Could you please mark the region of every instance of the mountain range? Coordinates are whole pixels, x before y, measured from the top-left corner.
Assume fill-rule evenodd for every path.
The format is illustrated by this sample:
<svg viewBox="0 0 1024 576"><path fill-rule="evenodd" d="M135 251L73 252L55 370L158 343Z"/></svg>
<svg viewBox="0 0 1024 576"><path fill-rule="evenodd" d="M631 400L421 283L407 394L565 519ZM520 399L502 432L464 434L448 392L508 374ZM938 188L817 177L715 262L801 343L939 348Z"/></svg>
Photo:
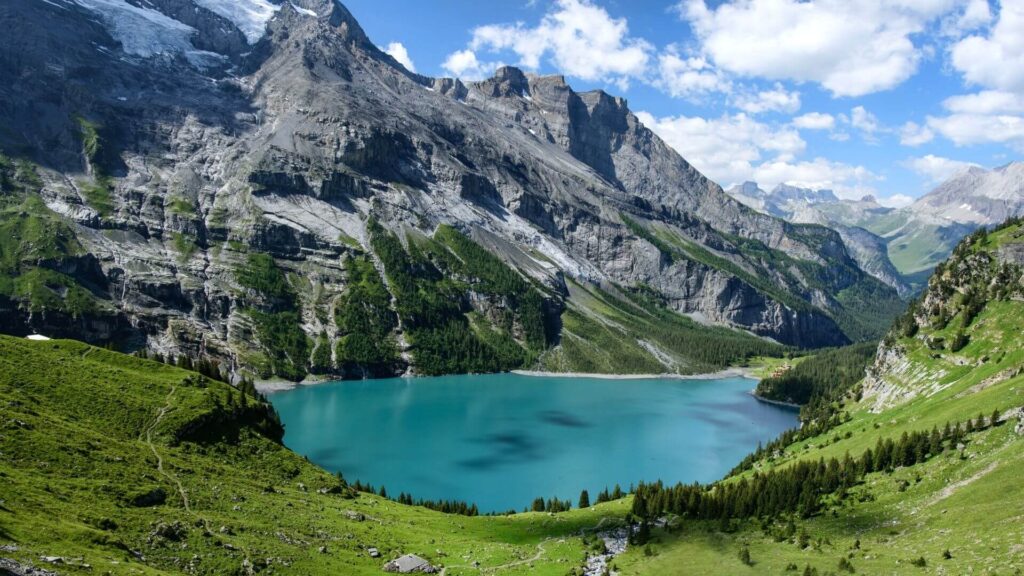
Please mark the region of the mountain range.
<svg viewBox="0 0 1024 576"><path fill-rule="evenodd" d="M301 379L310 373L349 376L476 371L528 367L574 371L695 372L759 352L769 342L802 347L830 346L878 336L903 306L896 289L863 271L858 249L825 225L791 223L736 202L639 122L624 100L601 91L576 92L559 76L535 76L507 66L481 82L426 77L408 71L371 41L349 11L333 0L223 2L218 0L56 0L8 3L0 11L0 76L17 80L0 84L0 149L3 153L5 282L0 286L3 332L69 336L167 355L209 358L235 373ZM602 360L611 353L627 359L615 366ZM672 330L645 330L656 318ZM670 336L683 328L695 335L685 340ZM700 346L726 351L715 357Z"/></svg>
<svg viewBox="0 0 1024 576"><path fill-rule="evenodd" d="M730 195L754 209L797 223L813 223L832 227L839 232L862 268L905 295L911 291L910 286L922 284L936 264L945 259L962 238L980 226L991 226L1024 213L1024 162L1014 162L990 170L973 166L962 169L910 205L902 208L885 207L870 195L857 200L841 199L830 190L815 190L782 184L767 193L751 181L728 189Z"/></svg>

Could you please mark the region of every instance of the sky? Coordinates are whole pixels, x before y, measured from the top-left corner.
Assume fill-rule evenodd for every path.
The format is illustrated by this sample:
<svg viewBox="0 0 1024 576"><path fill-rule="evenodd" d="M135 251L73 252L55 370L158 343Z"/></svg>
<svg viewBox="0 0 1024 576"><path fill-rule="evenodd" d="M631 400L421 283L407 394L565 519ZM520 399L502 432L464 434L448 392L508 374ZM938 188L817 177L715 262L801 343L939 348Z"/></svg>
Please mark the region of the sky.
<svg viewBox="0 0 1024 576"><path fill-rule="evenodd" d="M342 0L376 43L411 70L430 76L452 76L472 81L490 76L498 65L513 65L538 74L563 74L576 91L599 89L627 98L632 111L694 166L725 187L752 179L767 190L779 183L834 190L847 199L873 193L884 205L903 206L970 164L991 168L1024 158L1024 0L488 0Z"/></svg>

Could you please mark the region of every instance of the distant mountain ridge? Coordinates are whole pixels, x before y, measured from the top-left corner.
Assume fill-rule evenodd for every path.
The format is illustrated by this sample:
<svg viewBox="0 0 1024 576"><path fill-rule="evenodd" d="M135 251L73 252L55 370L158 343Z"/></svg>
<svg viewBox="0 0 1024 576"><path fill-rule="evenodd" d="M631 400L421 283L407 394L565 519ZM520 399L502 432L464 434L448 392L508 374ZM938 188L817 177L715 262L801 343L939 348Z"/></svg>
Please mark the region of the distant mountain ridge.
<svg viewBox="0 0 1024 576"><path fill-rule="evenodd" d="M880 205L872 195L853 201L838 198L829 190L813 190L784 185L765 193L756 183L748 182L731 188L728 193L748 206L793 222L819 224L836 228L855 254L859 264L876 277L906 294L905 285L922 281L934 266L946 258L961 239L979 226L991 226L1012 217L1024 215L1024 162L1017 161L990 170L975 166L962 169L908 207L891 208ZM861 232L850 232L858 227Z"/></svg>
<svg viewBox="0 0 1024 576"><path fill-rule="evenodd" d="M878 204L873 197L868 196L856 202L841 200L830 189L817 190L782 184L769 191L764 191L754 182L746 182L727 190L729 194L750 207L795 223L816 224L833 228L839 233L850 252L860 267L882 282L894 288L902 297L910 294L911 288L890 260L887 251L887 243L885 239L856 224L846 224L846 222L861 222L870 218L872 214L886 215L892 211Z"/></svg>

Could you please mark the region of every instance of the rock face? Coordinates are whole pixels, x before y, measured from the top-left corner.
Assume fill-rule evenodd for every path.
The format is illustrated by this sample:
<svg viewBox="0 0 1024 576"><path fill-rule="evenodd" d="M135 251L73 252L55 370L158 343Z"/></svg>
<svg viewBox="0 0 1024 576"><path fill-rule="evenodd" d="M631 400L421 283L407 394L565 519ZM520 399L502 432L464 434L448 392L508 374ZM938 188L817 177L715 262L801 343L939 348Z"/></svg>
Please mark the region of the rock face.
<svg viewBox="0 0 1024 576"><path fill-rule="evenodd" d="M1009 220L990 234L984 230L975 231L958 244L949 259L938 265L925 290L904 315L900 317L880 345L873 365L869 367L863 387L863 397L872 400L875 412L919 397L934 395L952 384L947 377L959 367L972 364L976 366L999 364L1006 354L1002 347L1015 348L1014 344L1006 345L1004 328L977 319L988 307L1021 300L1024 296L1024 252L1021 248L1024 237L1019 220ZM989 375L955 397L976 393L1016 377L1021 373L1019 366L1009 363L1010 367ZM972 356L964 352L972 341L987 346L981 354L975 350Z"/></svg>
<svg viewBox="0 0 1024 576"><path fill-rule="evenodd" d="M405 239L428 236L441 224L451 224L546 289L547 313L557 316L567 294L563 279L651 288L671 310L800 346L838 345L849 340L848 327L836 319L856 317L856 310L836 297L847 288L881 288L859 268L838 234L820 226L794 225L742 206L696 170L636 119L623 100L600 91L577 93L559 76L535 76L507 66L478 84L410 74L369 40L352 15L334 0L297 0L274 5L255 0L257 19L241 19L211 0L6 2L0 9L0 77L18 80L0 84L0 151L37 164L45 206L73 224L78 239L95 262L107 287L101 297L137 344L161 353L187 353L216 358L233 370L260 364L253 310L274 314L292 311L239 283L239 270L252 254L269 254L289 278L299 306L294 307L303 334L334 349L341 336L333 318L338 300L350 287L345 257L365 254L382 271L366 227L371 218ZM686 257L667 258L659 237L689 248ZM496 318L494 310L474 304L475 311ZM23 315L19 323L29 329L38 321Z"/></svg>
<svg viewBox="0 0 1024 576"><path fill-rule="evenodd" d="M877 204L873 197L867 196L858 201L841 200L830 189L816 190L781 184L769 192L764 191L754 182L746 182L727 190L731 196L750 207L795 223L816 224L829 227L837 231L853 257L861 268L880 281L895 289L901 297L907 297L911 292L911 288L888 257L888 240L862 227L867 221L884 217L893 211Z"/></svg>
<svg viewBox="0 0 1024 576"><path fill-rule="evenodd" d="M908 207L898 209L882 207L870 196L857 200L838 199L829 191L814 191L782 186L767 193L751 181L732 188L728 192L738 200L760 211L781 217L793 222L811 222L830 226L839 231L847 245L852 247L858 262L875 277L902 291L903 287L893 281L892 274L897 268L904 275L926 276L934 266L949 256L954 246L965 236L978 227L998 224L1009 218L1024 215L1024 162L1014 162L991 170L974 166L959 171ZM879 240L885 245L890 265L882 264L878 250L869 244L877 244ZM850 230L860 227L877 237L864 244L867 238L862 231L851 237Z"/></svg>

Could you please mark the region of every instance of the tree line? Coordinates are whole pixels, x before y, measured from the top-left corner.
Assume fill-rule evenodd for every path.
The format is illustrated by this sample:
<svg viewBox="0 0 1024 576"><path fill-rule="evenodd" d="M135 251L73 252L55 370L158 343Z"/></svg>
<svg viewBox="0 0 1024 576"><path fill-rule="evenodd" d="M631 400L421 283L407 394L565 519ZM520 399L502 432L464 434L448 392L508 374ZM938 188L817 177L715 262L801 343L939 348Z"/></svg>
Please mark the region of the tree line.
<svg viewBox="0 0 1024 576"><path fill-rule="evenodd" d="M804 405L813 402L831 402L844 396L852 387L864 377L865 371L873 360L877 349L877 342L865 342L847 346L820 351L779 375L763 379L757 384L756 393L761 397Z"/></svg>
<svg viewBox="0 0 1024 576"><path fill-rule="evenodd" d="M964 423L948 424L941 430L936 427L929 431L904 432L897 440L880 438L875 447L867 449L858 459L847 454L841 459L802 460L780 469L763 472L757 471L748 477L709 485L695 484L667 486L660 482L639 485L635 491L632 514L646 521L666 513L672 513L686 518L706 520L722 520L756 517L772 518L782 514L796 513L805 518L818 514L826 496L835 495L840 500L846 497L848 490L860 482L867 473L891 471L898 467L917 464L966 442L966 434L999 424L999 415L997 411L987 418L981 415Z"/></svg>
<svg viewBox="0 0 1024 576"><path fill-rule="evenodd" d="M505 371L523 366L547 344L543 308L544 299L537 289L498 259L452 228L440 227L435 239L410 239L407 247L392 233L386 230L374 219L368 225L372 247L382 262L396 300L397 312L408 335L418 370L425 374ZM474 327L468 316L474 309L470 301L471 292L488 297L496 307L511 311L495 322L482 317ZM516 340L515 333L522 333L522 345Z"/></svg>

